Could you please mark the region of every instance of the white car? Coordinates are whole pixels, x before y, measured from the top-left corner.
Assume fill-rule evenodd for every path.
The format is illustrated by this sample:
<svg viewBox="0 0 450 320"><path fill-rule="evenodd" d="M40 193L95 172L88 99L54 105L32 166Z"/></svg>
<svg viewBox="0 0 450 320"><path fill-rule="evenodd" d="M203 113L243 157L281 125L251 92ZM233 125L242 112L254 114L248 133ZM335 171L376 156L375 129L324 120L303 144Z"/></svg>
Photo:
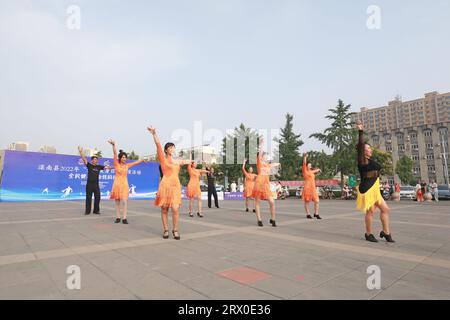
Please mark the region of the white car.
<svg viewBox="0 0 450 320"><path fill-rule="evenodd" d="M412 200L416 199L416 194L415 187L411 186L401 186L400 189L400 199L407 199Z"/></svg>

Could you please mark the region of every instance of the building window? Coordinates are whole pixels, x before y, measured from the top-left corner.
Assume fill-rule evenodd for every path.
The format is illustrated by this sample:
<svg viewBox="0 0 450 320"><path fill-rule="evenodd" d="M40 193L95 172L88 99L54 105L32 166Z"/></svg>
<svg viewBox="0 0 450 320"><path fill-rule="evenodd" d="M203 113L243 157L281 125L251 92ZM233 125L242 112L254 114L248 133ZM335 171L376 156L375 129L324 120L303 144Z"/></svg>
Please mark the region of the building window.
<svg viewBox="0 0 450 320"><path fill-rule="evenodd" d="M431 143L426 143L426 148L429 149L433 149L433 144Z"/></svg>

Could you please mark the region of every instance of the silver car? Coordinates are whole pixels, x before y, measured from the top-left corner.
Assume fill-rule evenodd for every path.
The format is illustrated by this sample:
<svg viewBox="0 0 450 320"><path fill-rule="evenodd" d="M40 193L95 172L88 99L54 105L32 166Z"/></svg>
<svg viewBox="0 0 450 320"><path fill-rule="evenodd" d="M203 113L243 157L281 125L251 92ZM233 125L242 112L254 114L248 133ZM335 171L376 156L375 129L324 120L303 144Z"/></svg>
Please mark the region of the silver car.
<svg viewBox="0 0 450 320"><path fill-rule="evenodd" d="M401 186L400 189L400 199L405 199L414 200L416 199L416 195L415 188L412 186Z"/></svg>

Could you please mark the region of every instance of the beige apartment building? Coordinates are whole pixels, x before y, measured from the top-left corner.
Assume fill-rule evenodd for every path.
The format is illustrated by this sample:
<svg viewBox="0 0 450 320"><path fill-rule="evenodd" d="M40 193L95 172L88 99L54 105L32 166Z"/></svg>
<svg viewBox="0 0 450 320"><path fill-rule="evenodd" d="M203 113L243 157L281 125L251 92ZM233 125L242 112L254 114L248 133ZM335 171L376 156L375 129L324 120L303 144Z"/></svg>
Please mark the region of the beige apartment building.
<svg viewBox="0 0 450 320"><path fill-rule="evenodd" d="M369 142L376 147L391 153L395 167L396 162L405 155L410 156L414 162L413 174L416 179L427 181L436 180L438 184L449 184L448 177L450 169L449 148L450 106L450 93L439 94L437 91L425 94L424 98L407 101L403 101L399 98L389 102L387 106L372 109L364 108L359 112L353 115L353 121L361 120L369 137ZM398 177L389 177L391 181L399 181Z"/></svg>

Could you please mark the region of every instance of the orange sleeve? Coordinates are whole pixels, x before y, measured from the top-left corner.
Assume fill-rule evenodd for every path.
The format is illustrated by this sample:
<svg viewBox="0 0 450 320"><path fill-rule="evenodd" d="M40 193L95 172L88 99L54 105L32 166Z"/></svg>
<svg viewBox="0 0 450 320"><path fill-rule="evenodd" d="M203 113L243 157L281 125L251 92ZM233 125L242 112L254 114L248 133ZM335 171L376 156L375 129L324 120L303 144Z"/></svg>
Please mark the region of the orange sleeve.
<svg viewBox="0 0 450 320"><path fill-rule="evenodd" d="M157 149L157 153L158 159L161 165L165 163L165 159L164 152L160 143L158 142L156 145Z"/></svg>

